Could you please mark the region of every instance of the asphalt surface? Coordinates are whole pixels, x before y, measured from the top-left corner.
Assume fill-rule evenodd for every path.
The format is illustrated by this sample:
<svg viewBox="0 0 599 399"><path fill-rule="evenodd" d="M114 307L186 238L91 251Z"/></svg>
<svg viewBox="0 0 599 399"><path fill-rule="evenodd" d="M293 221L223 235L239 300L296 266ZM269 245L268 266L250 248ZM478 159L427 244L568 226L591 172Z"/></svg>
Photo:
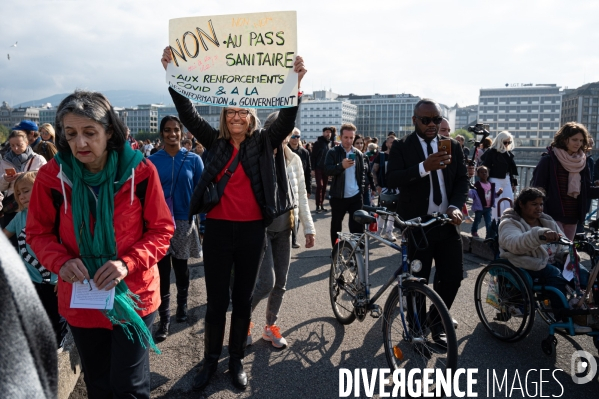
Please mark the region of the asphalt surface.
<svg viewBox="0 0 599 399"><path fill-rule="evenodd" d="M339 398L339 368L366 368L369 374L375 369L388 367L383 350L382 318L374 319L369 316L362 322L357 321L347 326L340 325L335 319L331 308L327 286L330 267L330 250L329 235L330 213L313 214L317 232L315 248L293 250L286 294L278 323L290 346L281 350L261 339L261 329L264 325L266 300L260 304L253 316L256 326L253 331L254 344L246 351L245 366L250 380L246 392L233 388L228 371L227 338L217 371L206 390L200 393L191 391L192 378L203 356L203 337L206 300L203 265L200 260L190 260L192 281L190 291L188 323L174 322L175 304L172 309L173 321L169 338L159 345L162 355L151 354L152 398L231 398L236 397L277 398ZM480 397L529 397L550 396L568 398L595 398L599 389L597 378L583 386L572 382L571 357L576 350L587 350L599 364L596 348L588 336L567 337L559 335L556 353L547 357L541 350L541 340L549 334L546 325L538 316L529 336L517 343L503 343L493 338L480 323L474 306L473 295L476 278L486 262L476 256L464 254L464 280L450 314L460 323L456 331L459 347L458 368L478 368L474 390ZM399 254L387 247L374 246L371 253L370 281L374 293L386 281L400 260ZM70 398L86 398L85 390L81 380ZM503 389L491 383L494 371L500 381L506 377ZM389 290L379 300L380 306L384 305ZM172 274L171 293L176 293ZM313 210L315 201L309 200ZM469 225L462 229L469 231Z"/></svg>

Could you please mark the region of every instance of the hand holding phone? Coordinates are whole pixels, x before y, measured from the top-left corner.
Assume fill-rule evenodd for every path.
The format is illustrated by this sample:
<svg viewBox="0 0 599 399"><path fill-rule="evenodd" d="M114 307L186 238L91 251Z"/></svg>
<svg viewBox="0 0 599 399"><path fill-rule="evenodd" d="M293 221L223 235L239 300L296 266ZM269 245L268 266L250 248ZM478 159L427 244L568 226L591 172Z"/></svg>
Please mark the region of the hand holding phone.
<svg viewBox="0 0 599 399"><path fill-rule="evenodd" d="M6 168L5 171L6 175L9 176L15 176L16 174L16 170L13 168Z"/></svg>
<svg viewBox="0 0 599 399"><path fill-rule="evenodd" d="M447 152L447 155L451 155L451 140L449 139L443 139L439 141L438 150L439 151L443 151ZM445 164L449 164L451 163L451 159L445 161Z"/></svg>
<svg viewBox="0 0 599 399"><path fill-rule="evenodd" d="M355 161L355 153L351 153L349 154L348 154L347 158L351 160L351 161Z"/></svg>

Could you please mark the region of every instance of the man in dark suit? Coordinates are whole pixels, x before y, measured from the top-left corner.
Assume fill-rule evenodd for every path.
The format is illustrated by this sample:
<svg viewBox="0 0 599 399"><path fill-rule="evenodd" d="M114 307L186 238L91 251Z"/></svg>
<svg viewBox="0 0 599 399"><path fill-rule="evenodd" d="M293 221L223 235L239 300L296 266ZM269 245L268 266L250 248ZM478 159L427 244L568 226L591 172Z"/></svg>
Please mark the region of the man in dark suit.
<svg viewBox="0 0 599 399"><path fill-rule="evenodd" d="M451 156L445 151L438 151L438 141L444 138L438 135L439 125L442 120L438 104L429 99L423 99L416 104L412 118L416 131L393 143L388 159L386 181L391 187L399 187L398 215L405 220L428 215L434 212L446 213L454 223L441 226L435 224L425 229L428 246L425 250L416 250L415 243L422 247L424 243L420 232L414 231L414 240L410 241L408 250L410 259L419 259L423 264L422 270L414 275L424 278L428 281L433 260L435 261L436 269L433 287L449 309L455 298L463 278L463 266L462 245L458 225L462 223L463 217L461 210L466 200L469 187L467 173L460 144L451 139Z"/></svg>

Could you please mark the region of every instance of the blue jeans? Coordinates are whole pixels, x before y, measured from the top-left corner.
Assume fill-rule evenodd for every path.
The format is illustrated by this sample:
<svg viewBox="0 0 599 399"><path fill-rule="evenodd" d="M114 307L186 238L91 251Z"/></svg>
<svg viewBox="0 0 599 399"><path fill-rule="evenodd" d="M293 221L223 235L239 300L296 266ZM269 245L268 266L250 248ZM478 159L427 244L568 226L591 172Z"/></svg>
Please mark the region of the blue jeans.
<svg viewBox="0 0 599 399"><path fill-rule="evenodd" d="M486 237L484 238L489 238L489 234L492 217L491 218L492 207L486 207L482 209L484 210L479 210L475 211L475 216L472 225L471 233L478 232L478 227L482 218L484 218L486 230Z"/></svg>

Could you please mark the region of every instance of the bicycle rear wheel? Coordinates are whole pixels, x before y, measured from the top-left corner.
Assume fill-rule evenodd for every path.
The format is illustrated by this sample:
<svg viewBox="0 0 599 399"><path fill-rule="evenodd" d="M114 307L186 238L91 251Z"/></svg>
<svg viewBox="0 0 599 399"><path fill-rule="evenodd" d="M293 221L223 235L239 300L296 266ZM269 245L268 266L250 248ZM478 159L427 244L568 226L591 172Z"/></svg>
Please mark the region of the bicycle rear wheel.
<svg viewBox="0 0 599 399"><path fill-rule="evenodd" d="M385 353L388 364L392 370L401 368L406 369L406 376L410 369L421 369L430 368L439 369L444 372L448 369L456 370L458 353L456 336L451 317L446 306L440 297L426 285L418 282L403 282L403 314L400 306L397 286L393 286L393 290L386 302L384 309L383 332ZM441 344L434 338L440 333L444 333L446 337L446 344Z"/></svg>
<svg viewBox="0 0 599 399"><path fill-rule="evenodd" d="M360 289L360 284L358 272L358 261L355 254L351 243L345 240L340 240L334 249L333 253L329 279L329 291L332 308L336 318L340 323L345 325L350 324L355 320L356 316L354 312L354 301Z"/></svg>
<svg viewBox="0 0 599 399"><path fill-rule="evenodd" d="M519 270L511 265L494 261L483 269L477 278L474 296L477 313L485 328L497 339L508 342L515 342L527 336L532 328L534 321L534 297L531 290L522 277Z"/></svg>

